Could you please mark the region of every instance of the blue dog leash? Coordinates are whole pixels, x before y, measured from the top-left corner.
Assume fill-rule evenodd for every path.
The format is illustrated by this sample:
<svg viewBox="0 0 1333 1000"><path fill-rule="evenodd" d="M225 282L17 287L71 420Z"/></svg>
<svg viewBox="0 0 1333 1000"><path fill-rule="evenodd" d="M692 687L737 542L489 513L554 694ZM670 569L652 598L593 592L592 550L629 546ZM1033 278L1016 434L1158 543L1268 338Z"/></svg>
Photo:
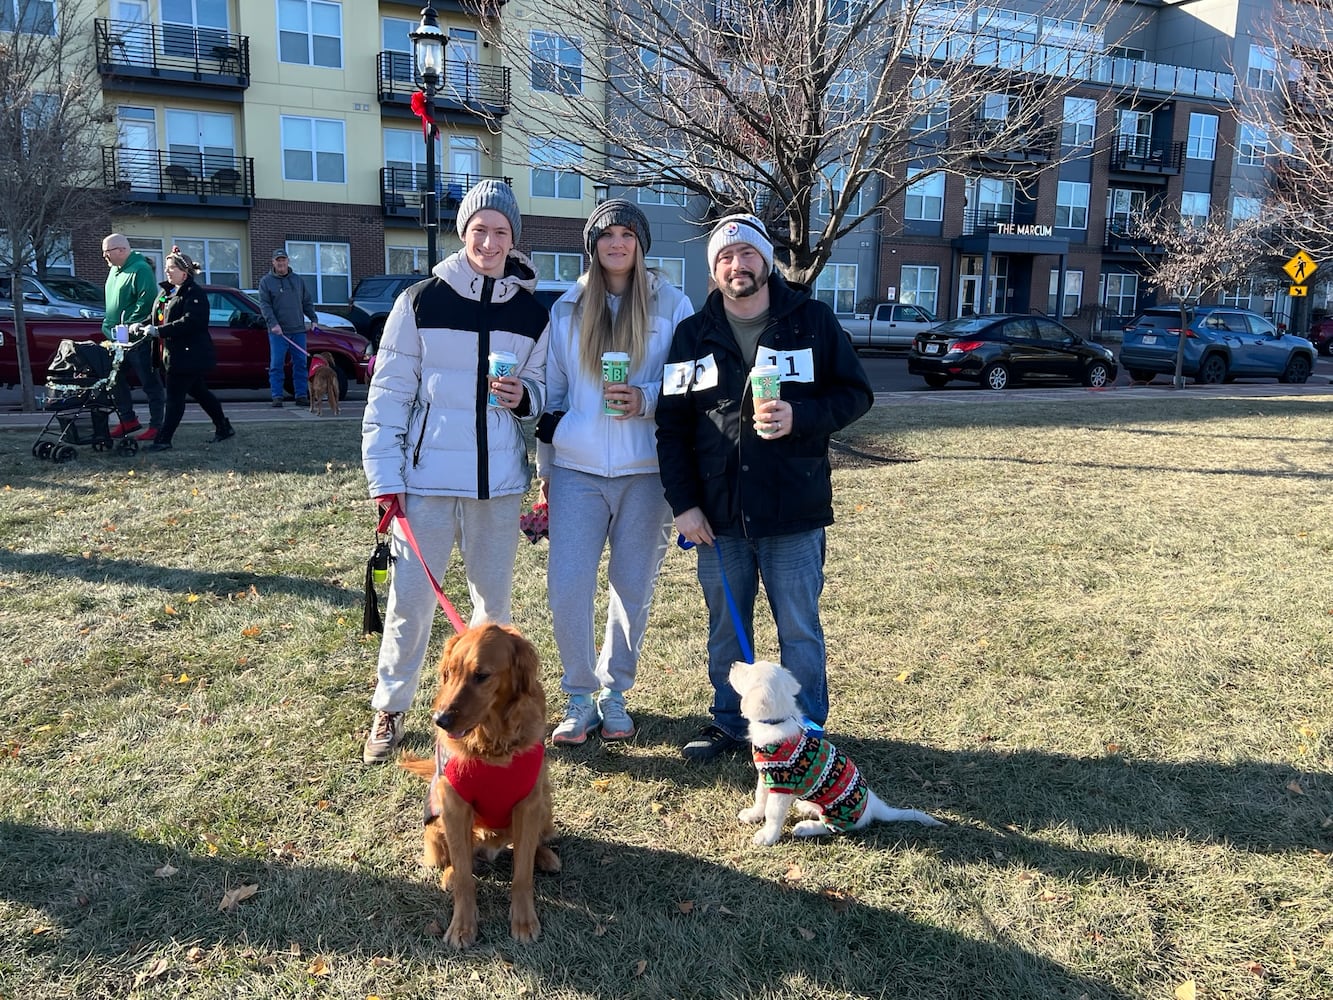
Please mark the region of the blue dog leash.
<svg viewBox="0 0 1333 1000"><path fill-rule="evenodd" d="M747 663L755 663L753 650L743 625L739 610L733 596L725 570L721 550L721 539L715 536L713 546L717 556L719 572L725 596L742 655ZM695 543L686 539L683 534L678 534L677 546L685 551L695 547Z"/></svg>

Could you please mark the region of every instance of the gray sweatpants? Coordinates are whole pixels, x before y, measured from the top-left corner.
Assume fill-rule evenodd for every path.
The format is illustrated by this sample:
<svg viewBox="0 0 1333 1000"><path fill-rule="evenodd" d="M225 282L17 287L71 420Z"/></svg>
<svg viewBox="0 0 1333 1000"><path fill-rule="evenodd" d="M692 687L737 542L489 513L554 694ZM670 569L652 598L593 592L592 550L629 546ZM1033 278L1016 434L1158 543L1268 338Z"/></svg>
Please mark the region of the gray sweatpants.
<svg viewBox="0 0 1333 1000"><path fill-rule="evenodd" d="M603 688L624 693L633 685L656 581L664 561L672 518L658 474L645 474L608 478L556 467L552 471L549 492L548 600L563 671L561 686L567 694L589 694ZM596 593L602 552L609 539L610 549L608 568L609 588L606 628L600 654L594 643Z"/></svg>
<svg viewBox="0 0 1333 1000"><path fill-rule="evenodd" d="M449 497L408 496L405 512L426 563L438 581L443 581L456 539L463 557L473 609L469 626L487 622L510 623L513 572L520 533L517 525L523 497L518 494L486 500ZM398 712L411 707L430 637L431 629L438 605L430 582L395 521L391 545L394 558L378 663L378 682L372 701L373 709Z"/></svg>

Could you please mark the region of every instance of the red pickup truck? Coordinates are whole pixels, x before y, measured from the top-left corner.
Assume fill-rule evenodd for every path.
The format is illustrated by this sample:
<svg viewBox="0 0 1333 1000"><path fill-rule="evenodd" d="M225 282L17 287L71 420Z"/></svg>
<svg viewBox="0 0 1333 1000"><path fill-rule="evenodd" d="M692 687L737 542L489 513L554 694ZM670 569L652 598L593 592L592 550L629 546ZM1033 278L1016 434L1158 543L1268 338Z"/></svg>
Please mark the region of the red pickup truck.
<svg viewBox="0 0 1333 1000"><path fill-rule="evenodd" d="M217 357L217 366L207 379L211 388L262 389L268 388L268 333L258 304L238 289L221 286L204 286L210 305L210 330ZM45 384L47 367L61 340L102 340L100 320L25 318L34 386ZM345 398L348 383L368 383L367 364L372 350L368 339L352 331L327 331L318 329L307 336L307 349L313 353L327 352L333 357L338 377L340 395ZM12 312L7 318L0 318L0 384L17 385L19 378ZM291 393L290 359L286 386Z"/></svg>

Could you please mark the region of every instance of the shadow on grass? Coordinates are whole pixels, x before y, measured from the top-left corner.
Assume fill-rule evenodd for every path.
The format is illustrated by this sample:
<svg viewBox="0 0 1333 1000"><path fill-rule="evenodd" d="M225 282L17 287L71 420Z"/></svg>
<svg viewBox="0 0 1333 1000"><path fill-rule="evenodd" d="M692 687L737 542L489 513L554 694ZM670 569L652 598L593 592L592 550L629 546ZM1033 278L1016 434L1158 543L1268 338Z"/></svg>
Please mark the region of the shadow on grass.
<svg viewBox="0 0 1333 1000"><path fill-rule="evenodd" d="M85 558L65 554L43 553L21 550L0 550L0 573L10 572L30 574L39 566L41 574L99 584L109 583L162 591L171 594L187 592L209 594L224 598L253 586L262 594L291 594L318 600L359 612L364 593L360 586L354 590L299 576L263 574L242 570L231 572L201 572L197 570L172 568L145 562L117 559L106 559L96 555Z"/></svg>
<svg viewBox="0 0 1333 1000"><path fill-rule="evenodd" d="M499 959L541 980L540 995L573 989L588 997L788 995L794 978L807 990L883 997L892 982L911 981L913 996L1087 997L1091 1000L1129 1000L1123 991L1002 941L985 941L910 919L900 913L782 882L789 861L774 854L772 878L758 878L714 862L676 852L563 836L557 845L566 868L560 875L538 877L538 908L544 924L542 940L531 946L515 945L507 935L508 866L482 876L479 897L481 941L469 961ZM195 945L271 954L300 952L363 965L379 954L430 968L450 960L452 953L432 932L431 923L447 924L449 904L433 885L363 870L200 857L114 832L76 832L4 822L0 824L0 897L37 913L50 931L34 935L30 919L8 921L9 948L47 980L65 968L93 962L109 987L129 978L155 954ZM260 891L229 914L217 909L226 890L257 883ZM154 876L166 864L178 870L167 878Z"/></svg>

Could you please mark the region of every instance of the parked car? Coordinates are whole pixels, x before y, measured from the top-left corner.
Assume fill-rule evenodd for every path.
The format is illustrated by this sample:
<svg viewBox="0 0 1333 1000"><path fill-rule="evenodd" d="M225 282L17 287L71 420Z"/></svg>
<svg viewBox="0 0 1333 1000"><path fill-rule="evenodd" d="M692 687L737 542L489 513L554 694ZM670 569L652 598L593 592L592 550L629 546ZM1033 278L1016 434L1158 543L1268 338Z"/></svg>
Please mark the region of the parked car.
<svg viewBox="0 0 1333 1000"><path fill-rule="evenodd" d="M350 317L358 332L369 339L376 350L383 332L384 323L398 295L404 290L428 276L415 274L384 274L365 277L358 282L352 293ZM573 283L567 281L539 280L534 295L548 309Z"/></svg>
<svg viewBox="0 0 1333 1000"><path fill-rule="evenodd" d="M105 316L105 295L104 286L80 278L63 276L50 276L43 278L24 276L22 282L23 307L25 316L100 319ZM0 277L0 302L7 310L7 315L12 315L11 281L6 277Z"/></svg>
<svg viewBox="0 0 1333 1000"><path fill-rule="evenodd" d="M1097 389L1113 384L1118 370L1111 350L1089 342L1054 320L1039 315L995 314L966 317L948 321L917 337L908 355L908 373L922 376L931 388L941 388L954 379L977 382L986 389L1003 390L1022 380L1071 380Z"/></svg>
<svg viewBox="0 0 1333 1000"><path fill-rule="evenodd" d="M869 317L839 320L841 325L856 349L879 348L910 348L916 336L935 326L938 322L928 310L914 304L896 303L878 303Z"/></svg>
<svg viewBox="0 0 1333 1000"><path fill-rule="evenodd" d="M1308 338L1317 351L1326 355L1333 356L1333 316L1313 322Z"/></svg>
<svg viewBox="0 0 1333 1000"><path fill-rule="evenodd" d="M1303 383L1309 378L1317 356L1310 340L1279 331L1271 321L1253 312L1232 307L1216 306L1187 307L1183 367L1183 374L1200 383L1221 383L1239 377L1274 377L1285 383ZM1157 374L1174 374L1181 331L1181 310L1174 305L1148 308L1124 331L1119 361L1135 381L1149 381Z"/></svg>
<svg viewBox="0 0 1333 1000"><path fill-rule="evenodd" d="M258 304L238 289L222 286L202 286L209 299L211 333L217 357L217 366L207 379L211 388L259 389L268 387L268 334ZM27 323L30 365L34 384L45 384L47 368L61 340L101 340L100 320L34 318ZM319 329L306 337L309 352L328 352L334 359L341 396L351 382L367 383L367 363L370 353L370 343L356 331ZM0 384L15 385L19 380L12 318L0 318ZM292 385L289 358L286 383L290 394Z"/></svg>
<svg viewBox="0 0 1333 1000"><path fill-rule="evenodd" d="M335 313L316 310L316 325L326 331L357 332L355 324L348 318ZM258 289L242 289L243 293L258 304Z"/></svg>

